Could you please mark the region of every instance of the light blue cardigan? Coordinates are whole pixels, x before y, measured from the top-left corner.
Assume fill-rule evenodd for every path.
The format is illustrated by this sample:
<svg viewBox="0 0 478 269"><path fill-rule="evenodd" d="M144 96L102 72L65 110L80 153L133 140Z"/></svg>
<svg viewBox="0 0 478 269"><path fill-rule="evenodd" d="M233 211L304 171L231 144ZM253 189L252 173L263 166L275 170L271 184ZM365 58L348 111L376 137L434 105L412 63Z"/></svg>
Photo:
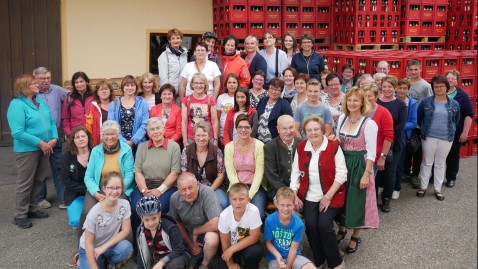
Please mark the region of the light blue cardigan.
<svg viewBox="0 0 478 269"><path fill-rule="evenodd" d="M146 123L149 118L149 107L146 101L140 96L136 96L134 105L135 109L135 115L132 133L132 137L131 141L137 146L142 142L147 140L146 137ZM117 99L110 103L110 106L108 112L108 120L114 120L121 125L120 113L121 109L121 97L117 97ZM120 141L126 142L127 140L122 136L120 131Z"/></svg>
<svg viewBox="0 0 478 269"><path fill-rule="evenodd" d="M40 150L39 144L41 140L47 143L54 138L58 139L58 135L56 125L48 106L44 100L36 94L36 101L40 104L38 109L31 100L24 96L16 96L10 103L7 113L7 118L12 135L14 139L14 152L31 152ZM58 140L57 143L61 143Z"/></svg>
<svg viewBox="0 0 478 269"><path fill-rule="evenodd" d="M91 152L87 168L84 179L85 184L89 193L93 196L96 192L100 191L100 186L101 172L103 168L105 157L103 146L103 143L101 143L93 148ZM128 144L120 141L120 150L119 163L123 180L125 190L125 194L129 197L131 194L135 186L134 175L134 160L131 148Z"/></svg>

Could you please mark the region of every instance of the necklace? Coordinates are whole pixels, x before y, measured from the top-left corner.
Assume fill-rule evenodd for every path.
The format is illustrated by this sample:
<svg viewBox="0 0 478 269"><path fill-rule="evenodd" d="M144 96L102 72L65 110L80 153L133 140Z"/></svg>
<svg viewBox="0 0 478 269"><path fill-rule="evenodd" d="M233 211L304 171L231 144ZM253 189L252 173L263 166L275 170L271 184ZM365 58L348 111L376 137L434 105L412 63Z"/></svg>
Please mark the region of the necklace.
<svg viewBox="0 0 478 269"><path fill-rule="evenodd" d="M350 123L353 124L354 124L361 119L361 116L360 116L356 119L355 120L350 117L348 117Z"/></svg>

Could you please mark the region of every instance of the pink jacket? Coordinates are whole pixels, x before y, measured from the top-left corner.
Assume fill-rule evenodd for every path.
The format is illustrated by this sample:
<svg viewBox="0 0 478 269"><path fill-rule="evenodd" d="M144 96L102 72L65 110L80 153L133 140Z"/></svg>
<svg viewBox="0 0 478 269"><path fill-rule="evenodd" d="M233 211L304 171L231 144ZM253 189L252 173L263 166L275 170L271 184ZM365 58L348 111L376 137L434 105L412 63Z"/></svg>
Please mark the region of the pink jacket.
<svg viewBox="0 0 478 269"><path fill-rule="evenodd" d="M65 98L63 103L62 114L61 116L63 129L66 136L69 136L73 128L77 126L85 125L85 118L86 106L92 102L93 98L90 93L85 93L86 97L85 98L85 107L79 99L72 97L72 93L69 93Z"/></svg>

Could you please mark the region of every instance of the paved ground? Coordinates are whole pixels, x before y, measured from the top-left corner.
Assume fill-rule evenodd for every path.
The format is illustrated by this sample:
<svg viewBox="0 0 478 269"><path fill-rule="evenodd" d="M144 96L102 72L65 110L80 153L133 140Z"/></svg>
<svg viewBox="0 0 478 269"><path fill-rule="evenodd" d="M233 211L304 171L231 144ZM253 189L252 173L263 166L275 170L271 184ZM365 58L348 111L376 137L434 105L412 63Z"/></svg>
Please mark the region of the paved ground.
<svg viewBox="0 0 478 269"><path fill-rule="evenodd" d="M444 188L445 201L441 202L435 199L431 187L424 199L417 198L414 191L408 184L404 185L399 201L392 201L392 212L388 214L380 213L381 226L378 230L365 231L362 235L362 241L356 253L344 256L347 268L468 268L477 268L477 157L462 159L456 187L452 189ZM25 230L18 229L12 222L13 201L16 175L16 169L11 148L0 148L0 204L4 206L0 207L0 268L67 268L66 263L71 250L75 245L76 232L68 226L66 211L58 209L56 201L53 208L46 210L50 215L49 219L33 221L33 227ZM49 200L54 201L55 197L52 183L49 179ZM124 268L135 268L134 263L130 261ZM310 254L307 248L308 242L304 242L306 256ZM340 247L345 248L349 240L344 240Z"/></svg>

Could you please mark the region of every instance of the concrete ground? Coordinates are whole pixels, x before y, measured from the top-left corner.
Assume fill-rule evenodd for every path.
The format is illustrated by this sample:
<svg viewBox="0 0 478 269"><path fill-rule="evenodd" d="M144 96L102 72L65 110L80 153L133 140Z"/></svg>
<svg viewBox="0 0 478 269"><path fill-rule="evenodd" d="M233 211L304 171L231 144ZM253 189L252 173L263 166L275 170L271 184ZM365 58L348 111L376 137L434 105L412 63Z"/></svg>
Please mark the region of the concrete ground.
<svg viewBox="0 0 478 269"><path fill-rule="evenodd" d="M455 189L443 188L443 192L446 197L445 201L437 201L433 195L432 185L429 188L426 197L420 199L415 196L416 191L407 184L403 184L399 200L392 202L392 212L387 214L380 213L380 229L365 231L361 235L362 241L356 253L345 255L346 268L395 268L477 268L477 157L470 157L461 160L461 167ZM48 181L48 199L53 202L53 207L45 211L51 214L49 218L42 220L33 220L33 228L22 230L12 224L13 204L16 175L15 161L11 148L0 148L0 206L0 242L0 268L68 268L66 264L71 251L76 243L76 231L69 227L65 210L58 209L52 182ZM341 243L340 248L344 251L352 231L348 232L347 239ZM304 255L309 256L308 244L304 236ZM134 263L130 260L124 268L135 268ZM266 265L265 258L262 264Z"/></svg>

